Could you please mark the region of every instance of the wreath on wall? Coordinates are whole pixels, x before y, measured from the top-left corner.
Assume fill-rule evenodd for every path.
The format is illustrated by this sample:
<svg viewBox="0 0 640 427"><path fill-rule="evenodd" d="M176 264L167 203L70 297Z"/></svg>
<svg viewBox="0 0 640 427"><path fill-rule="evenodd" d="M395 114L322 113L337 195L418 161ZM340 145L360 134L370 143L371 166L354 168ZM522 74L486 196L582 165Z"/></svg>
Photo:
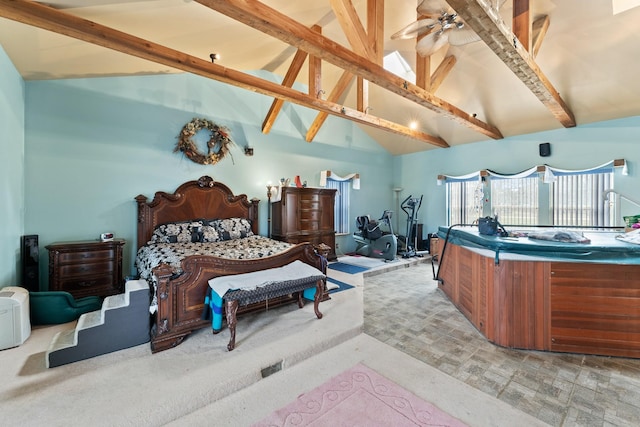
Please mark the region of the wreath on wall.
<svg viewBox="0 0 640 427"><path fill-rule="evenodd" d="M196 163L206 165L210 165L215 164L224 158L227 154L231 155L230 148L234 144L230 137L229 129L218 125L209 120L202 118L195 118L183 127L178 137L178 142L173 152L181 151L187 158ZM207 142L207 153L201 152L193 138L200 130L207 130L209 133L209 138Z"/></svg>

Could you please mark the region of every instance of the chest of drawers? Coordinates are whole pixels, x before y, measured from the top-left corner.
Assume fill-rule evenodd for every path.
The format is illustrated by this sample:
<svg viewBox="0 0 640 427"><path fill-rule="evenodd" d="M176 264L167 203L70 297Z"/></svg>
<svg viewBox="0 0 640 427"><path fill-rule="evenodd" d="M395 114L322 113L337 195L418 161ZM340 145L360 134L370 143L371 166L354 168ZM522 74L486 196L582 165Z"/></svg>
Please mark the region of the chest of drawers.
<svg viewBox="0 0 640 427"><path fill-rule="evenodd" d="M96 241L62 242L51 244L45 247L49 252L49 291L65 291L70 293L76 298L88 296L105 296L120 293L123 287L122 260L123 248L126 241L122 239L116 239L106 242Z"/></svg>
<svg viewBox="0 0 640 427"><path fill-rule="evenodd" d="M335 245L335 232L334 219L335 189L311 188L283 187L281 200L272 204L273 226L272 236L274 239L296 244L303 242L309 242L313 244L323 243L328 245L331 249L328 255L329 260L336 260Z"/></svg>

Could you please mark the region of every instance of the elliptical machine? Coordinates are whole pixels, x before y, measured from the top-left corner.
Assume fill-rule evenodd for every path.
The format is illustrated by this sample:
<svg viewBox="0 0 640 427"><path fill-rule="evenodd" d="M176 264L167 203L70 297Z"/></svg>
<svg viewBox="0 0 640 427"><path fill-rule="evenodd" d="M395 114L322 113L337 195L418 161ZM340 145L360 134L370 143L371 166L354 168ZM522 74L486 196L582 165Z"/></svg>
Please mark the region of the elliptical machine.
<svg viewBox="0 0 640 427"><path fill-rule="evenodd" d="M416 237L414 234L415 227L414 226L417 222L417 214L421 206L423 195L418 198L412 198L411 194L402 202L401 206L402 210L407 214L407 227L405 241L405 249L402 253L402 258L419 257L423 256L416 252L416 248L413 244Z"/></svg>
<svg viewBox="0 0 640 427"><path fill-rule="evenodd" d="M393 232L391 221L392 211L386 209L379 220L371 220L368 215L356 217L356 223L358 231L354 233L354 239L358 245L356 252L357 254L374 258L382 258L389 261L395 260L397 249L397 239ZM389 233L384 232L380 227L384 223L389 229Z"/></svg>

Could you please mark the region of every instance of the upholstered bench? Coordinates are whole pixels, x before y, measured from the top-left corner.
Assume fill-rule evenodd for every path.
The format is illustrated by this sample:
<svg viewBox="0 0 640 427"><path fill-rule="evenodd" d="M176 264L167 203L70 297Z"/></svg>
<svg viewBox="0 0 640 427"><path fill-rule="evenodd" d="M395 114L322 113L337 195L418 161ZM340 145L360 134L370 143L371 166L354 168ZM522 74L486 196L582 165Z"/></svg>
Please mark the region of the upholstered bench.
<svg viewBox="0 0 640 427"><path fill-rule="evenodd" d="M323 299L325 276L320 270L300 261L295 261L282 267L229 276L222 276L209 280L209 284L212 290L209 302L212 314L212 330L215 335L221 330L221 321L216 317L221 315L222 305L226 310L226 320L231 334L227 349L231 352L235 347L237 313L238 307L296 293L300 309L304 306L303 291L315 286L314 305L314 311L317 318L321 319L323 315L319 310L319 302Z"/></svg>

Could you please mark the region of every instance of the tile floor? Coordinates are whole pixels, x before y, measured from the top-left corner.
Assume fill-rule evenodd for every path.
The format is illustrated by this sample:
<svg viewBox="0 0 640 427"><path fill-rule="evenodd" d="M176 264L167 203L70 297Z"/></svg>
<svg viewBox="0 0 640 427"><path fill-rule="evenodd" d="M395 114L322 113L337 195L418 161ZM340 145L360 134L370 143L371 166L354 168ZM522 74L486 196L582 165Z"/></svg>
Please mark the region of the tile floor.
<svg viewBox="0 0 640 427"><path fill-rule="evenodd" d="M499 347L488 342L449 301L434 283L431 264L427 262L411 267L364 275L364 332L436 368L553 426L640 426L640 360L633 359L515 350Z"/></svg>

